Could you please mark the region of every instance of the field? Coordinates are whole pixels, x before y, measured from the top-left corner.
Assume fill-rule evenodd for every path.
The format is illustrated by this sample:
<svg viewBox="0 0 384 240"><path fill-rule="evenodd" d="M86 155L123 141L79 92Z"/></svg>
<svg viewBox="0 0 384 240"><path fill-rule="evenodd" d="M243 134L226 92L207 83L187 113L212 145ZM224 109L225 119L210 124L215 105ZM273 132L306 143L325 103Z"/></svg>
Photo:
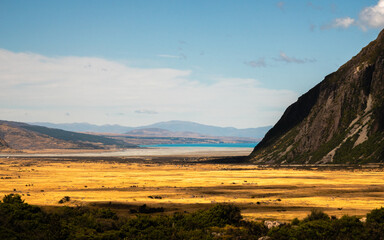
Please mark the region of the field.
<svg viewBox="0 0 384 240"><path fill-rule="evenodd" d="M174 212L192 211L206 207L219 202L233 203L242 208L242 215L249 219L268 219L289 220L295 217L304 218L312 209L317 208L323 210L330 215L341 216L345 214L362 216L372 209L384 206L384 174L380 169L360 170L313 170L279 169L262 168L250 165L186 164L154 163L150 161L134 162L115 157L116 162L112 159L92 161L50 158L0 158L0 195L19 193L28 203L47 207L65 205L74 206L78 205L101 206L109 206L120 214L130 214L130 209L146 204L151 207L164 207L166 214ZM61 204L57 203L65 196L70 196L70 201Z"/></svg>

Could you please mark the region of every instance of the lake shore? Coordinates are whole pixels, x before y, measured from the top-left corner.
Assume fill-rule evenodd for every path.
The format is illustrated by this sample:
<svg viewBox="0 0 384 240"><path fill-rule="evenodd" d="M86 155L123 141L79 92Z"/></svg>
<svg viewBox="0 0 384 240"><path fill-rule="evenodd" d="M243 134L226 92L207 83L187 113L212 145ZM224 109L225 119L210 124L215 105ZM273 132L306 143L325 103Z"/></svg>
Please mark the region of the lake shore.
<svg viewBox="0 0 384 240"><path fill-rule="evenodd" d="M144 148L138 148L119 150L84 150L60 149L32 151L31 150L20 153L0 153L0 157L128 157L168 157L220 157L243 156L247 156L252 152L253 148L235 147L148 147Z"/></svg>

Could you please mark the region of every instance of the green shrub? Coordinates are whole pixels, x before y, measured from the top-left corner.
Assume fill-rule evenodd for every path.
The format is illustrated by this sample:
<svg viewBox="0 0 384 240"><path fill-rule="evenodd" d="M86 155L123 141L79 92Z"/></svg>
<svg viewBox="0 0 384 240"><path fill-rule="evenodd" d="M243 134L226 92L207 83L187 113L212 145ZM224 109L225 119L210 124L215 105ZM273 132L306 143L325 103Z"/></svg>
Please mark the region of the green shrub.
<svg viewBox="0 0 384 240"><path fill-rule="evenodd" d="M314 210L311 210L311 212L307 217L303 219L304 222L318 220L330 220L330 217L325 213L320 210L316 209L312 209Z"/></svg>
<svg viewBox="0 0 384 240"><path fill-rule="evenodd" d="M344 239L355 240L364 239L364 231L365 233L364 224L357 217L353 216L353 217L346 215L335 221L333 221L333 229L335 230L335 234L334 239Z"/></svg>
<svg viewBox="0 0 384 240"><path fill-rule="evenodd" d="M22 200L20 195L18 194L8 194L10 195L5 195L2 202L8 204L20 204L24 203L24 200Z"/></svg>
<svg viewBox="0 0 384 240"><path fill-rule="evenodd" d="M384 239L384 208L383 207L381 208L372 210L369 214L368 212L366 222L367 232L367 236L370 236L372 240L373 239Z"/></svg>

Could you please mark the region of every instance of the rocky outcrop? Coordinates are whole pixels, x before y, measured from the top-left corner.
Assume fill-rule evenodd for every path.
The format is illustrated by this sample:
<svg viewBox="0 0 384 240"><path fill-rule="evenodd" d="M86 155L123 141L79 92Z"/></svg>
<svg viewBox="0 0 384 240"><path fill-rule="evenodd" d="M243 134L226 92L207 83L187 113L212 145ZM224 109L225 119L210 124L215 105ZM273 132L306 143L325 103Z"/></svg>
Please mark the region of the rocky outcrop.
<svg viewBox="0 0 384 240"><path fill-rule="evenodd" d="M284 223L277 221L273 221L268 220L264 221L264 226L268 228L269 229L276 227L278 227L282 225L286 225Z"/></svg>
<svg viewBox="0 0 384 240"><path fill-rule="evenodd" d="M256 147L250 156L250 160L257 163L356 163L379 162L384 160L384 31L382 31L376 40L372 42L359 53L335 72L329 75L321 82L302 96L294 103L288 107L281 118Z"/></svg>

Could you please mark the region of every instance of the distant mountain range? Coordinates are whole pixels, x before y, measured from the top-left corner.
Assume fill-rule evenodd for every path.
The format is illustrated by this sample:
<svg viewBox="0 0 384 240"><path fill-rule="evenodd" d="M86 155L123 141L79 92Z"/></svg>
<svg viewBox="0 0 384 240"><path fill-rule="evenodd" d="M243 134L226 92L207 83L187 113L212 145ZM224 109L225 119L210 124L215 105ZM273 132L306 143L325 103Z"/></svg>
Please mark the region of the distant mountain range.
<svg viewBox="0 0 384 240"><path fill-rule="evenodd" d="M30 124L71 131L78 132L107 133L128 134L138 134L137 130L150 129L157 129L157 133L160 130L164 130L181 133L198 134L208 136L217 136L240 137L260 139L264 137L265 133L271 128L271 126L252 128L240 129L232 127L220 127L207 125L186 121L169 121L165 122L161 122L149 125L137 127L130 127L118 125L95 125L87 123L77 123L59 124L43 122L35 122Z"/></svg>

